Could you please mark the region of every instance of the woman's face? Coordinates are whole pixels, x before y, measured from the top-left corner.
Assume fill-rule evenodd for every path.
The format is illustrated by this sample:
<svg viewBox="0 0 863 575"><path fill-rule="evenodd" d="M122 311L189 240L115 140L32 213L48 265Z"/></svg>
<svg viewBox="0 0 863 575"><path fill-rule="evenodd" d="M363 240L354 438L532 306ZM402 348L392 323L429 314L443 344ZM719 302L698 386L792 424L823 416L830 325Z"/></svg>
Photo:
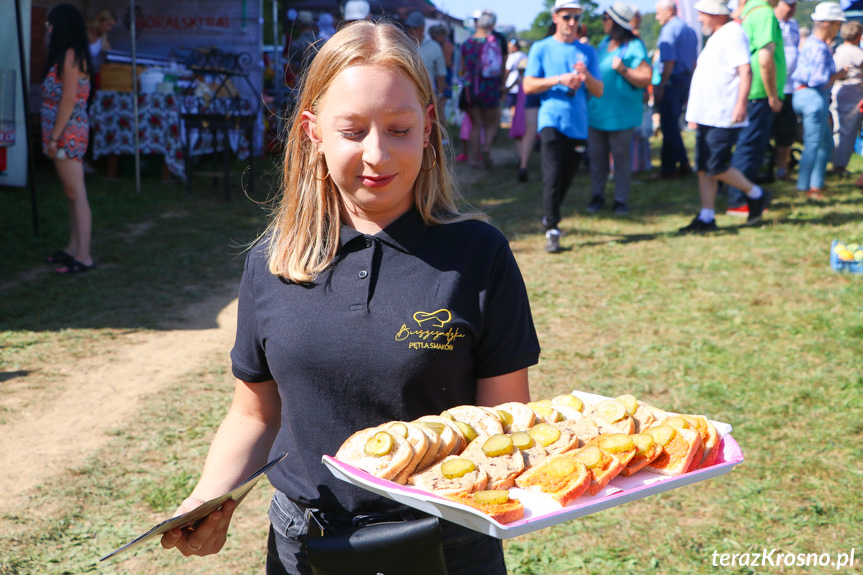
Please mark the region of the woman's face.
<svg viewBox="0 0 863 575"><path fill-rule="evenodd" d="M110 33L115 25L115 21L112 19L105 19L100 22L100 32L104 35Z"/></svg>
<svg viewBox="0 0 863 575"><path fill-rule="evenodd" d="M344 209L350 218L373 222L383 228L409 210L413 204L414 185L422 165L423 151L431 134L433 106L423 104L412 81L402 72L390 68L363 65L349 68L340 73L331 84L317 114L307 111L302 113L307 133L323 154L331 177L340 192Z"/></svg>
<svg viewBox="0 0 863 575"><path fill-rule="evenodd" d="M612 18L605 12L602 16L602 22L603 30L606 35L610 34L613 24Z"/></svg>

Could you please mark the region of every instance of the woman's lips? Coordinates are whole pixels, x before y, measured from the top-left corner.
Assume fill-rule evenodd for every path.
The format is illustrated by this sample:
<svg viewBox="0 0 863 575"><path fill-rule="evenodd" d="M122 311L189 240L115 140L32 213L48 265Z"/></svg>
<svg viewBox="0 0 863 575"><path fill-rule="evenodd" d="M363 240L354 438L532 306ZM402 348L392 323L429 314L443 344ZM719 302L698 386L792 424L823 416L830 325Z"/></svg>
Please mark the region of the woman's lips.
<svg viewBox="0 0 863 575"><path fill-rule="evenodd" d="M371 188L380 188L386 186L395 178L395 174L387 176L376 176L364 175L360 177L364 186Z"/></svg>

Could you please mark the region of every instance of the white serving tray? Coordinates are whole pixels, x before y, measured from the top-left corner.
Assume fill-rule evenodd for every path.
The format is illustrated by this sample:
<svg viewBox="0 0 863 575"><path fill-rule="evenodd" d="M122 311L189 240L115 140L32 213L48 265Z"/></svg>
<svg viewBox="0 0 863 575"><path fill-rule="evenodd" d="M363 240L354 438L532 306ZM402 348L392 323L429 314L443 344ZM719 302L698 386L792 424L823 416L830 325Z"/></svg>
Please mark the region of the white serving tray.
<svg viewBox="0 0 863 575"><path fill-rule="evenodd" d="M322 459L323 464L339 479L416 509L499 539L506 539L522 535L652 495L729 473L733 468L744 460L742 450L730 434L731 425L720 422L713 422L722 437L717 458L712 466L676 477L672 477L641 471L629 477L618 476L595 496L584 495L563 508L549 496L515 488L510 489L511 496L523 503L525 510L523 519L503 525L473 508L410 486L404 486L375 477L357 468L326 455ZM581 392L573 392L588 403L594 403L607 398Z"/></svg>

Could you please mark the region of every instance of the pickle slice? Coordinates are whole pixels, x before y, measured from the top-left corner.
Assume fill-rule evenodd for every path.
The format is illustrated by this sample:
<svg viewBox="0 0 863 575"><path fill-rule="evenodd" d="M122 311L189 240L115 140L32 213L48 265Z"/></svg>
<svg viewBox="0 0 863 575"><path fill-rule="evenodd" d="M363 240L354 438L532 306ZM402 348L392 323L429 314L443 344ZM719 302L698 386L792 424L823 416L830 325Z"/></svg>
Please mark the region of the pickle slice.
<svg viewBox="0 0 863 575"><path fill-rule="evenodd" d="M549 400L542 400L538 402L530 402L526 404L529 407L540 417L545 421L556 422L562 420L562 417L559 412L553 408Z"/></svg>
<svg viewBox="0 0 863 575"><path fill-rule="evenodd" d="M625 418L627 414L626 409L623 404L615 400L606 400L597 404L592 411L600 417L611 423L619 421Z"/></svg>
<svg viewBox="0 0 863 575"><path fill-rule="evenodd" d="M544 423L540 423L531 428L528 433L535 441L544 447L553 443L559 439L561 435L560 429L552 424Z"/></svg>
<svg viewBox="0 0 863 575"><path fill-rule="evenodd" d="M630 436L637 450L637 456L646 456L656 442L653 436L647 433L643 433Z"/></svg>
<svg viewBox="0 0 863 575"><path fill-rule="evenodd" d="M690 428L691 427L697 430L704 424L700 421L695 417L690 415L681 415L680 417L690 424Z"/></svg>
<svg viewBox="0 0 863 575"><path fill-rule="evenodd" d="M508 490L482 490L474 493L474 500L478 503L490 505L498 505L507 503L509 500L509 494Z"/></svg>
<svg viewBox="0 0 863 575"><path fill-rule="evenodd" d="M521 450L529 449L537 444L534 439L528 432L520 431L522 432L517 432L511 435L514 446Z"/></svg>
<svg viewBox="0 0 863 575"><path fill-rule="evenodd" d="M675 428L684 429L689 429L693 426L682 416L677 416L666 419L662 424L671 426Z"/></svg>
<svg viewBox="0 0 863 575"><path fill-rule="evenodd" d="M576 411L581 412L584 406L583 402L575 396L571 394L564 394L555 398L554 401L558 402L562 405L570 408Z"/></svg>
<svg viewBox="0 0 863 575"><path fill-rule="evenodd" d="M664 424L647 429L646 433L652 436L656 442L665 447L673 440L677 432L672 426Z"/></svg>
<svg viewBox="0 0 863 575"><path fill-rule="evenodd" d="M455 417L448 411L444 410L440 415L440 416L455 422Z"/></svg>
<svg viewBox="0 0 863 575"><path fill-rule="evenodd" d="M424 421L419 423L433 430L439 435L443 433L444 429L444 424L439 422Z"/></svg>
<svg viewBox="0 0 863 575"><path fill-rule="evenodd" d="M461 421L455 420L454 423L462 432L465 436L468 442L473 441L478 435L474 428L470 425L466 423Z"/></svg>
<svg viewBox="0 0 863 575"><path fill-rule="evenodd" d="M460 478L476 469L475 464L470 460L463 458L455 458L444 461L441 465L441 473L445 478L450 479Z"/></svg>
<svg viewBox="0 0 863 575"><path fill-rule="evenodd" d="M633 395L629 394L626 394L619 396L615 399L623 405L629 415L634 415L638 408L638 401Z"/></svg>
<svg viewBox="0 0 863 575"><path fill-rule="evenodd" d="M601 450L598 447L591 445L575 453L575 457L584 464L587 468L594 468L598 466L602 463L603 457Z"/></svg>
<svg viewBox="0 0 863 575"><path fill-rule="evenodd" d="M394 443L393 437L388 432L381 431L374 434L365 444L364 451L367 455L374 456L383 456L388 454L392 450Z"/></svg>
<svg viewBox="0 0 863 575"><path fill-rule="evenodd" d="M574 473L576 469L576 464L572 457L557 457L550 461L546 468L548 474L554 477L565 477Z"/></svg>
<svg viewBox="0 0 863 575"><path fill-rule="evenodd" d="M494 457L511 454L514 447L512 438L506 435L500 434L495 434L486 440L482 447L482 451L489 457Z"/></svg>
<svg viewBox="0 0 863 575"><path fill-rule="evenodd" d="M400 422L396 422L390 425L388 429L390 433L396 434L404 438L408 438L408 430L405 424Z"/></svg>
<svg viewBox="0 0 863 575"><path fill-rule="evenodd" d="M619 453L628 451L634 448L634 443L630 436L626 434L619 433L602 436L599 440L599 447L604 450L613 453Z"/></svg>
<svg viewBox="0 0 863 575"><path fill-rule="evenodd" d="M513 416L509 412L502 410L495 410L503 426L506 427L510 426L513 422Z"/></svg>

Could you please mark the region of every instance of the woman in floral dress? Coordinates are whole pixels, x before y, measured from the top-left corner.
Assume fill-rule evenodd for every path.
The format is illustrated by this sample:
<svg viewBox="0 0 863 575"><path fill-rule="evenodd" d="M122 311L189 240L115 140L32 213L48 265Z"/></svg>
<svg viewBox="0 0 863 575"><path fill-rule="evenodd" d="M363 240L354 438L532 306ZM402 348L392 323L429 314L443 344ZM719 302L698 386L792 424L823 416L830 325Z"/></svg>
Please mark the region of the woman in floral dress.
<svg viewBox="0 0 863 575"><path fill-rule="evenodd" d="M91 213L84 180L83 158L88 146L89 122L86 104L90 93L90 72L92 68L84 19L76 8L68 4L59 4L50 11L47 19L49 46L45 77L42 84L43 101L41 111L43 151L53 159L65 193L67 197L70 225L69 241L64 249L58 251L47 259L48 263L61 264L55 270L63 275L89 271L95 267L90 248L92 226Z"/></svg>

